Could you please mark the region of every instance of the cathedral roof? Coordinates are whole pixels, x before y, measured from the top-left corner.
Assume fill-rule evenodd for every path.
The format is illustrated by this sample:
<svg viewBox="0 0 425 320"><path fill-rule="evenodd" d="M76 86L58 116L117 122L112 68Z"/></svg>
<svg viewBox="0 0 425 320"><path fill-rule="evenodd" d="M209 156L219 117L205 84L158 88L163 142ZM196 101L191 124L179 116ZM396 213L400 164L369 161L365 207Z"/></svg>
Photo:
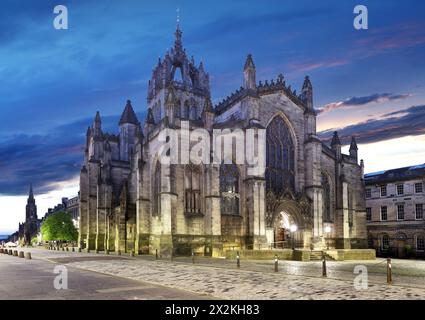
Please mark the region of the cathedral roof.
<svg viewBox="0 0 425 320"><path fill-rule="evenodd" d="M139 122L135 113L132 107L131 102L130 100L127 100L127 103L124 110L120 120L119 122L119 126L120 125L127 123L138 125L139 123Z"/></svg>

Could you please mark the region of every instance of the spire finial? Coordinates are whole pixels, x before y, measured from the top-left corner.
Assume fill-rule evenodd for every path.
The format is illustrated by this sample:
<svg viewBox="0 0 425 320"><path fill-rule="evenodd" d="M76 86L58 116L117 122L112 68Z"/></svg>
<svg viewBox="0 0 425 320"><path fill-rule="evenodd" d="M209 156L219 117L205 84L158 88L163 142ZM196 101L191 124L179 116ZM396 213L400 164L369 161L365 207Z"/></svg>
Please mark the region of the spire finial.
<svg viewBox="0 0 425 320"><path fill-rule="evenodd" d="M30 183L29 198L32 199L34 198L33 187L32 183Z"/></svg>
<svg viewBox="0 0 425 320"><path fill-rule="evenodd" d="M180 29L180 8L177 8L176 13L177 14L176 21L177 29Z"/></svg>
<svg viewBox="0 0 425 320"><path fill-rule="evenodd" d="M182 49L182 32L180 28L180 10L178 7L176 11L177 13L177 20L175 36L176 37L175 42L175 50L177 51L181 51Z"/></svg>

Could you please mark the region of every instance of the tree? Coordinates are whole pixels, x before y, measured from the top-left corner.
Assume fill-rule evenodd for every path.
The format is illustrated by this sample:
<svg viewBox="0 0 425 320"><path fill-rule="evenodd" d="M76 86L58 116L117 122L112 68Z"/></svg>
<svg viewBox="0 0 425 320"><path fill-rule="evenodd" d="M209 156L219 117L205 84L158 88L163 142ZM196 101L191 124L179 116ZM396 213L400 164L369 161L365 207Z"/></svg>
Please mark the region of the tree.
<svg viewBox="0 0 425 320"><path fill-rule="evenodd" d="M56 241L54 240L63 241L76 241L78 237L78 232L73 223L71 217L68 213L62 211L53 214L48 217L42 224L41 229L42 236L45 241Z"/></svg>

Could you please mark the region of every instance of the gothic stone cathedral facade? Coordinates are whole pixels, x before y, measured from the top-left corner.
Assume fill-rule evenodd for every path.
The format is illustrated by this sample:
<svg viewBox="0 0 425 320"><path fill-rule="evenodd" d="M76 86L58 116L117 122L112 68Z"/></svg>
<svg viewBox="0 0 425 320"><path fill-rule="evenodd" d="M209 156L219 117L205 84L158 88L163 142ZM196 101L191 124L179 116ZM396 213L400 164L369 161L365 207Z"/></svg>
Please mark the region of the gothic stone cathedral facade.
<svg viewBox="0 0 425 320"><path fill-rule="evenodd" d="M336 132L330 147L321 142L316 135L316 113L313 107L313 87L307 76L299 95L286 84L282 75L270 82L256 83L256 69L251 55L246 59L243 86L216 106L212 107L209 77L202 62L197 66L193 58L189 59L182 45L182 33L178 25L175 35L175 44L155 66L148 88L148 113L143 125L138 120L129 100L119 121L119 135L102 132L100 114L96 114L94 124L88 128L84 161L80 176L80 245L89 250L144 253L155 253L157 249L161 255L186 254L193 250L198 254L219 256L228 248L253 249L285 247L289 241L298 248L324 248L327 244L334 248L365 248L367 244L363 176L363 165L358 164L356 142L352 140L349 155L341 154L341 143ZM163 165L158 161L159 132L166 128L180 128L182 121L189 121L190 129L205 128L210 132L216 128L266 129L266 171L260 175L249 175L246 165L226 164L177 164Z"/></svg>

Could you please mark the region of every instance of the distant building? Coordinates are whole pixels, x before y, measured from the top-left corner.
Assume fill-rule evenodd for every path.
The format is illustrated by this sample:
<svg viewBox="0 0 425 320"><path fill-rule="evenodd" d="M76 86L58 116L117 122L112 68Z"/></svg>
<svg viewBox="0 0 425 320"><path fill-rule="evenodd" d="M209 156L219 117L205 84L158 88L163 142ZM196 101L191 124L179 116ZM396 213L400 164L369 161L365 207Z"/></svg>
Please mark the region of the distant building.
<svg viewBox="0 0 425 320"><path fill-rule="evenodd" d="M18 233L20 242L26 244L31 244L31 239L39 234L40 226L40 221L37 216L37 207L35 201L32 185L31 184L29 192L29 196L27 200L26 211L26 218L24 223L20 223Z"/></svg>
<svg viewBox="0 0 425 320"><path fill-rule="evenodd" d="M56 213L61 212L65 212L70 214L73 221L74 226L78 229L79 213L79 193L77 196L70 199L66 198L67 197L62 198L61 203L57 204L55 207L51 208L50 207L42 219L42 223L43 222L50 216Z"/></svg>
<svg viewBox="0 0 425 320"><path fill-rule="evenodd" d="M74 225L78 230L79 226L79 212L80 202L80 198L79 193L77 196L70 199L66 201L66 207L65 211L69 213L71 215Z"/></svg>
<svg viewBox="0 0 425 320"><path fill-rule="evenodd" d="M425 175L425 164L416 166L394 169L365 175L366 210L369 247L377 249L377 255L390 255L396 257L405 257L410 255L418 257L425 257L425 221L424 217L425 195L424 189Z"/></svg>

